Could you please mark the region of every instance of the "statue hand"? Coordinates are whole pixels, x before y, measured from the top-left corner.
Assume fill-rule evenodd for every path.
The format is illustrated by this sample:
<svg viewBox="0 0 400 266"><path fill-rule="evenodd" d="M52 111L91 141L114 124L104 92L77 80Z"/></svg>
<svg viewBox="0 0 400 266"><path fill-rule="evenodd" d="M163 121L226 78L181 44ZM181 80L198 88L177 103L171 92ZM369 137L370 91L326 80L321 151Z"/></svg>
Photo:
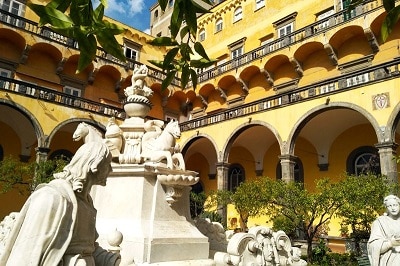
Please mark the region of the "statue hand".
<svg viewBox="0 0 400 266"><path fill-rule="evenodd" d="M400 238L396 237L397 236L392 236L390 240L391 243L393 247L398 246L400 246Z"/></svg>

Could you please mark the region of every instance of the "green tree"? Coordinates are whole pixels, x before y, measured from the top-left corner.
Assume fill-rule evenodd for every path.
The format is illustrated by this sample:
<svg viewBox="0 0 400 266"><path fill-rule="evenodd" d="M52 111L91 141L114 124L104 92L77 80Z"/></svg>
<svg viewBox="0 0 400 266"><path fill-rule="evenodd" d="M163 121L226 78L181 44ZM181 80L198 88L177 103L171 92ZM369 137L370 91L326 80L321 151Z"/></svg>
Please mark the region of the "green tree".
<svg viewBox="0 0 400 266"><path fill-rule="evenodd" d="M34 162L25 163L11 156L6 156L0 163L0 193L6 193L12 189L16 189L22 194L26 195L33 191L39 183L46 183L53 179L53 173L61 171L66 164L66 161L62 159L50 160L38 163Z"/></svg>
<svg viewBox="0 0 400 266"><path fill-rule="evenodd" d="M378 176L371 174L356 176L350 175L346 176L341 183L343 199L343 205L341 206L336 214L342 221L342 226L350 227L352 232L350 236L355 239L356 254L361 255L360 244L360 240L364 239L369 237L371 230L371 225L379 213L384 210L383 201L384 197L391 191L393 191L394 186L389 183L385 177Z"/></svg>
<svg viewBox="0 0 400 266"><path fill-rule="evenodd" d="M39 26L43 26L47 25L53 30L61 34L77 41L80 51L80 55L78 63L77 72L84 70L96 57L97 43L108 53L124 62L126 60L121 46L114 36L124 32L124 29L104 19L104 10L107 5L107 0L100 0L99 4L95 9L91 0L51 0L47 5L43 5L28 3L28 5L40 18ZM211 6L210 0L175 0L172 14L170 22L170 27L171 37L158 37L149 42L152 45L169 47L169 50L162 60L149 61L166 72L166 77L162 83L162 89L167 88L174 78L180 73L181 85L182 89L186 87L190 78L195 89L197 82L196 68L204 68L214 64L215 60L210 59L201 43L196 41L197 33L197 15L209 12L207 6ZM163 12L168 5L169 0L157 0ZM175 40L179 33L181 42ZM206 3L206 7L202 6ZM181 25L185 22L185 26ZM199 59L193 58L197 56Z"/></svg>
<svg viewBox="0 0 400 266"><path fill-rule="evenodd" d="M229 204L233 204L240 218L240 226L242 231L246 231L247 227L248 219L251 217L257 217L265 213L265 206L268 199L269 194L263 192L263 187L264 183L262 179L258 179L245 182L241 183L236 189L235 191L213 191L210 195L210 199L207 203L211 206L216 206L225 207Z"/></svg>
<svg viewBox="0 0 400 266"><path fill-rule="evenodd" d="M293 228L300 226L303 232L308 245L307 250L307 259L311 262L312 252L312 244L314 239L319 235L321 231L329 222L339 208L343 205L340 190L340 184L336 183L332 183L327 179L320 179L316 181L316 185L315 192L311 192L303 188L303 184L292 182L277 181L266 178L264 184L264 189L263 193L270 193L270 198L266 206L266 210L272 221L280 217L286 217L286 222L291 221Z"/></svg>

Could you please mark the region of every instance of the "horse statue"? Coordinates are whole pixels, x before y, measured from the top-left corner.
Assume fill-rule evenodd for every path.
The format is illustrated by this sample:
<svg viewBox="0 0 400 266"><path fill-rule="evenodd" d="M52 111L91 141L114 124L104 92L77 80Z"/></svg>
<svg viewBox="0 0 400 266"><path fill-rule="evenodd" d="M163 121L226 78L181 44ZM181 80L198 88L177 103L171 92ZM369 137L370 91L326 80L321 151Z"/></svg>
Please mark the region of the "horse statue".
<svg viewBox="0 0 400 266"><path fill-rule="evenodd" d="M95 127L84 122L81 122L78 126L73 134L73 141L78 141L82 139L84 143L93 142L91 141L103 142L102 134Z"/></svg>
<svg viewBox="0 0 400 266"><path fill-rule="evenodd" d="M186 170L184 160L179 147L176 143L176 139L180 137L181 134L179 126L178 121L171 120L165 127L163 130L161 129L164 124L164 122L160 120L150 120L145 123L145 127L146 132L143 136L142 141L142 149L141 156L144 160L148 160L152 162L160 162L166 159L167 163L167 167L171 169L175 169Z"/></svg>
<svg viewBox="0 0 400 266"><path fill-rule="evenodd" d="M95 128L95 127L84 122L80 123L73 134L73 140L78 141L82 139L84 143L95 141L96 142L100 142L105 143L108 147L113 157L114 158L118 158L120 154L121 149L123 140L122 136L122 132L116 123L114 118L110 118L108 124L106 128L105 139L103 139L101 132Z"/></svg>

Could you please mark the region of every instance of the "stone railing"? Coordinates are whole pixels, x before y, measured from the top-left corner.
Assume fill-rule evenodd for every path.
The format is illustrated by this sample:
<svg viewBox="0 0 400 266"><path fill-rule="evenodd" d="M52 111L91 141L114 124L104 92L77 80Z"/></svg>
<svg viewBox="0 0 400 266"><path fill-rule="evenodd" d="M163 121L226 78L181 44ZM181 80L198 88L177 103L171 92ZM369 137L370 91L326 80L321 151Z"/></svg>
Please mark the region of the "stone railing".
<svg viewBox="0 0 400 266"><path fill-rule="evenodd" d="M0 9L0 23L4 24L10 27L25 31L40 37L43 39L68 47L72 49L78 50L78 45L75 40L60 34L54 31L47 27L39 27L38 23L13 14L6 11ZM111 64L117 65L126 69L133 70L136 66L144 64L128 58L126 62L122 61L105 52L101 47L98 47L96 53L97 58ZM159 81L163 81L166 77L166 74L159 70L150 66L147 66L149 70L148 75L149 77ZM176 86L180 86L180 79L176 78L172 81L172 85Z"/></svg>
<svg viewBox="0 0 400 266"><path fill-rule="evenodd" d="M341 11L334 14L333 15L317 21L305 27L295 31L281 38L272 41L267 44L242 55L232 60L226 62L213 68L198 73L198 83L204 82L247 64L264 57L272 53L285 48L296 43L322 34L326 31L352 21L375 11L378 9L383 9L382 0L377 0L373 1L367 1L363 4L358 6L352 11L346 10Z"/></svg>
<svg viewBox="0 0 400 266"><path fill-rule="evenodd" d="M125 113L123 109L115 106L101 103L63 93L47 88L42 87L21 81L8 78L0 76L0 90L6 92L6 96L10 97L9 91L13 93L38 100L52 103L86 111L102 115L124 119L125 117Z"/></svg>
<svg viewBox="0 0 400 266"><path fill-rule="evenodd" d="M313 84L285 92L250 103L241 105L240 107L232 108L188 121L180 123L181 131L186 131L225 121L231 119L257 113L284 107L301 102L342 92L358 88L365 85L380 82L399 77L400 58L399 57L388 63L378 65L368 68L364 68L358 71L345 74Z"/></svg>

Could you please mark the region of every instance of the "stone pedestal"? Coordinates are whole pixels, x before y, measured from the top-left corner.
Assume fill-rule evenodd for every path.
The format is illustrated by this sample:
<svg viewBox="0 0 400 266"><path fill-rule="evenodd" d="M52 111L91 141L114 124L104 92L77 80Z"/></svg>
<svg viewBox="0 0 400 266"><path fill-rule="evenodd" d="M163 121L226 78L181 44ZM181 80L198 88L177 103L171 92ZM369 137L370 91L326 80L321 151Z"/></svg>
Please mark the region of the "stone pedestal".
<svg viewBox="0 0 400 266"><path fill-rule="evenodd" d="M106 187L95 186L91 193L97 210L97 230L99 234L99 241L102 247L107 248L107 235L116 229L124 234L121 246L122 265L128 265L133 263L137 265L146 264L175 263L175 265L195 265L195 260L202 263L197 265L212 265L212 261L208 260L209 252L208 238L201 234L190 219L189 206L189 200L190 186L198 181L195 172L189 171L172 170L152 163L144 164L113 164L113 171L109 176Z"/></svg>

